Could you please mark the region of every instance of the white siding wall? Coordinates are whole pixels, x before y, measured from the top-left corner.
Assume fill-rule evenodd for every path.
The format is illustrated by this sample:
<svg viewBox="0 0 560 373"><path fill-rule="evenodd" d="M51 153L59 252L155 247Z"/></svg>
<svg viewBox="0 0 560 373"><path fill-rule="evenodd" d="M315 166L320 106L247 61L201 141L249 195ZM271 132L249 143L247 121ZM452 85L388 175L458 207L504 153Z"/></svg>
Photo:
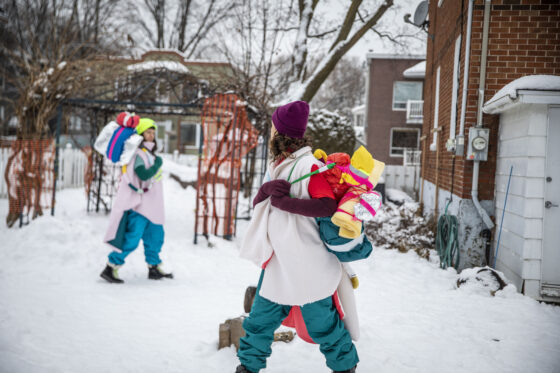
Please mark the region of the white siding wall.
<svg viewBox="0 0 560 373"><path fill-rule="evenodd" d="M408 166L390 165L386 165L383 173L383 177L386 188L391 188L403 190L414 196L419 189L420 181L420 166Z"/></svg>
<svg viewBox="0 0 560 373"><path fill-rule="evenodd" d="M496 266L502 272L515 284L520 291L525 279L525 294L538 298L541 275L542 241L543 229L545 161L546 151L547 105L520 105L513 109L501 114L496 174L495 201L495 214L498 224L494 240L494 247L496 247L500 222L504 213L504 203L510 169L513 165L513 170L503 224Z"/></svg>

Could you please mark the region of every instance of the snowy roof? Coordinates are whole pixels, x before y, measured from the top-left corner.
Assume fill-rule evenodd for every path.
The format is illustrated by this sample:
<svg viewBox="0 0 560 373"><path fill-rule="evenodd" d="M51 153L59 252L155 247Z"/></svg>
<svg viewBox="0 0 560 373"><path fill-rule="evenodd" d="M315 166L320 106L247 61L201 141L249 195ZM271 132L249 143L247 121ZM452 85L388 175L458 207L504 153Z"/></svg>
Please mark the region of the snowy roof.
<svg viewBox="0 0 560 373"><path fill-rule="evenodd" d="M364 104L362 105L356 106L351 109L352 113L364 113L365 111L365 106Z"/></svg>
<svg viewBox="0 0 560 373"><path fill-rule="evenodd" d="M407 69L403 72L403 76L407 78L425 78L426 61L423 61Z"/></svg>
<svg viewBox="0 0 560 373"><path fill-rule="evenodd" d="M129 71L136 71L134 72L160 69L164 68L168 70L177 72L182 73L189 73L189 69L181 63L174 61L147 61L143 62L137 63L126 66Z"/></svg>
<svg viewBox="0 0 560 373"><path fill-rule="evenodd" d="M395 54L375 53L367 53L366 56L367 59L425 59L426 57L425 55L409 54Z"/></svg>
<svg viewBox="0 0 560 373"><path fill-rule="evenodd" d="M520 96L524 95L539 96L540 98L536 100L534 99L523 101L526 103L556 103L557 99L551 97L560 97L560 76L548 75L530 75L522 77L511 82L506 85L501 89L489 100L483 105L483 111L488 114L497 114L509 109L511 105L520 102Z"/></svg>

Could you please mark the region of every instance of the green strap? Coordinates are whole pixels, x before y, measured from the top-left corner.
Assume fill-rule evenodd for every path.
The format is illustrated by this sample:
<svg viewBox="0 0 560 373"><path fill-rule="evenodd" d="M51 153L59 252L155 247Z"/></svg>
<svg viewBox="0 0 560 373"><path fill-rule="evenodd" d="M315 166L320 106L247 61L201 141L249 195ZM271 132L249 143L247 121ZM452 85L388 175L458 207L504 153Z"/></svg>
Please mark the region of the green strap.
<svg viewBox="0 0 560 373"><path fill-rule="evenodd" d="M289 183L293 172L295 168L295 167L299 161L304 155L299 156L295 161L294 164L291 169L287 179L287 180Z"/></svg>

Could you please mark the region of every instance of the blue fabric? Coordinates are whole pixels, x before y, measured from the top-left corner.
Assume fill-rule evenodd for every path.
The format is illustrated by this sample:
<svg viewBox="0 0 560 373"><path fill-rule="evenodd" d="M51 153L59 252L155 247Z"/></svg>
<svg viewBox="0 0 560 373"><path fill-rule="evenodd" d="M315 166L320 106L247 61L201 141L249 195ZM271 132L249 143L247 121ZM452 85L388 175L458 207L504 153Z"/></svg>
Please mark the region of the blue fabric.
<svg viewBox="0 0 560 373"><path fill-rule="evenodd" d="M144 245L144 250L146 261L149 265L157 265L162 262L159 256L164 240L164 231L162 225L152 223L142 215L132 210L128 210L125 214L127 218L126 223L126 228L121 252L114 251L109 254L109 262L116 265L123 265L127 256L138 247L141 238Z"/></svg>
<svg viewBox="0 0 560 373"><path fill-rule="evenodd" d="M346 370L355 366L359 361L357 352L349 334L339 316L331 296L325 299L302 306L301 311L310 337L319 344L320 350L326 358L326 363L329 368L336 371ZM271 347L274 337L274 332L288 315L291 309L290 305L281 305L270 301L260 296L259 293L264 271L262 271L253 305L249 317L244 320L243 325L246 333L245 337L241 338L238 353L238 357L241 363L252 372L257 373L262 369L266 368L266 360L272 353Z"/></svg>
<svg viewBox="0 0 560 373"><path fill-rule="evenodd" d="M122 153L124 146L125 142L135 133L135 129L131 128L125 127L119 127L113 134L107 148L106 153L107 158L114 162L118 162ZM118 137L117 135L122 128L122 131ZM114 151L110 154L111 147Z"/></svg>
<svg viewBox="0 0 560 373"><path fill-rule="evenodd" d="M353 240L345 238L339 236L339 227L333 224L330 217L323 218L316 218L319 225L319 232L321 240L326 244L333 246L342 245ZM325 248L330 252L337 256L338 259L342 262L348 262L368 258L372 251L372 245L365 235L362 243L357 245L349 251L341 252L330 250L325 244Z"/></svg>

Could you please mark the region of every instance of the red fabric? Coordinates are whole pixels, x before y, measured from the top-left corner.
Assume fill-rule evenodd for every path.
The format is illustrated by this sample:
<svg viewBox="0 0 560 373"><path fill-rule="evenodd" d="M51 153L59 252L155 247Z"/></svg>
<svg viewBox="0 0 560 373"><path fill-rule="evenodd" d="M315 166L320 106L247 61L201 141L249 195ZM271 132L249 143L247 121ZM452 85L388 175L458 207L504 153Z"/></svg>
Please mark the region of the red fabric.
<svg viewBox="0 0 560 373"><path fill-rule="evenodd" d="M268 264L272 258L274 254L275 253L272 253L269 259L262 264L262 269L265 269Z"/></svg>
<svg viewBox="0 0 560 373"><path fill-rule="evenodd" d="M323 175L329 171L317 174L310 177L310 183L309 181L308 191L311 198L323 198L325 197L335 199L335 196L331 187ZM320 168L316 165L313 165L311 171L312 172Z"/></svg>
<svg viewBox="0 0 560 373"><path fill-rule="evenodd" d="M305 341L309 343L315 344L308 332L303 318L300 306L292 306L292 307L288 315L281 324L287 327L295 328L298 336ZM333 302L337 310L339 316L342 321L345 315L337 292L336 290L332 296Z"/></svg>
<svg viewBox="0 0 560 373"><path fill-rule="evenodd" d="M316 344L309 335L302 315L300 306L292 306L289 314L286 318L282 323L285 326L295 328L298 336L305 341L309 343Z"/></svg>
<svg viewBox="0 0 560 373"><path fill-rule="evenodd" d="M117 115L116 121L120 126L134 128L139 124L140 117L137 115L132 115L131 113L127 112L122 112ZM125 124L124 122L125 118L127 119Z"/></svg>
<svg viewBox="0 0 560 373"><path fill-rule="evenodd" d="M338 291L335 291L335 292L332 297L333 299L333 303L334 303L339 315L340 319L343 320L345 316L345 315L340 299L338 295Z"/></svg>
<svg viewBox="0 0 560 373"><path fill-rule="evenodd" d="M350 185L344 182L341 185L340 180L342 175L342 171L338 167L334 167L334 168L324 173L324 177L327 182L330 186L334 194L336 200L339 201L346 192ZM333 162L342 167L346 166L350 164L350 156L345 153L333 153L327 156L327 162L329 163Z"/></svg>

